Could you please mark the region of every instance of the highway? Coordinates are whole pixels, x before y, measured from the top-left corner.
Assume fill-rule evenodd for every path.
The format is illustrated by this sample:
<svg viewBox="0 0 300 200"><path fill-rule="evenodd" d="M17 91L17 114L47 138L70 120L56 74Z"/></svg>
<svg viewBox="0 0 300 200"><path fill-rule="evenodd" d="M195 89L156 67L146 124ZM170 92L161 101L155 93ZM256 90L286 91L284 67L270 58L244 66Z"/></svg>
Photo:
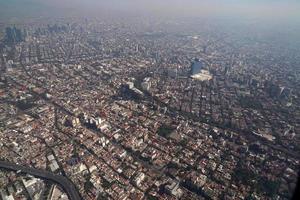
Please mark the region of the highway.
<svg viewBox="0 0 300 200"><path fill-rule="evenodd" d="M47 171L41 170L36 169L18 165L12 163L1 161L0 162L0 168L12 171L21 171L21 173L23 173L31 175L35 177L43 179L54 182L55 183L61 187L67 195L70 200L80 200L82 199L78 191L75 186L71 181L66 178L62 176L53 174Z"/></svg>

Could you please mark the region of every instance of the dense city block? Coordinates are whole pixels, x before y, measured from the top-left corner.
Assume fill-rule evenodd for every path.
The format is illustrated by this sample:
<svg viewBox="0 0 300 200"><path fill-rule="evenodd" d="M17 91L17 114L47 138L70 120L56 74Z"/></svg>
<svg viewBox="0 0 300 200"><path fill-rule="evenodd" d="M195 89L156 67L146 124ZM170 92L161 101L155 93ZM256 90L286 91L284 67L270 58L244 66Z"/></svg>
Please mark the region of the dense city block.
<svg viewBox="0 0 300 200"><path fill-rule="evenodd" d="M71 186L80 193L74 195L86 200L105 199L257 199L290 199L296 186L300 152L299 122L300 118L300 55L293 45L282 47L283 41L270 39L246 28L235 29L221 24L213 25L205 21L160 21L147 19L111 20L72 18L12 25L1 24L3 31L0 49L0 160L4 163L12 163L25 168L10 170L0 165L0 199L73 199L67 187ZM50 173L46 176L29 173L30 168ZM55 180L60 175L68 185Z"/></svg>

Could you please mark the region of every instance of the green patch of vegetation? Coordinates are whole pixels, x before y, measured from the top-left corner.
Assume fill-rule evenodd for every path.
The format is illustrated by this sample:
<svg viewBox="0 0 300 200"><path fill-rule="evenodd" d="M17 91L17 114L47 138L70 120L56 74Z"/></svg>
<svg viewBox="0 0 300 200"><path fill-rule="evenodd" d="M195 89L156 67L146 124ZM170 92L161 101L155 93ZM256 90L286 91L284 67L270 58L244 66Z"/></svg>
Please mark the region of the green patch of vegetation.
<svg viewBox="0 0 300 200"><path fill-rule="evenodd" d="M36 106L36 104L32 102L28 101L18 101L16 104L16 105L19 109L24 110L30 109Z"/></svg>
<svg viewBox="0 0 300 200"><path fill-rule="evenodd" d="M179 143L181 146L185 147L188 143L188 139L187 138L183 138Z"/></svg>
<svg viewBox="0 0 300 200"><path fill-rule="evenodd" d="M148 195L147 198L147 200L158 200L158 198L154 196Z"/></svg>
<svg viewBox="0 0 300 200"><path fill-rule="evenodd" d="M84 187L85 191L89 191L93 188L93 184L89 181L87 181L84 183Z"/></svg>
<svg viewBox="0 0 300 200"><path fill-rule="evenodd" d="M163 137L167 138L167 137L176 129L172 127L164 124L160 126L158 130L158 134Z"/></svg>
<svg viewBox="0 0 300 200"><path fill-rule="evenodd" d="M276 194L278 189L280 185L279 181L276 181L270 180L265 177L261 177L245 167L245 166L246 165L241 162L239 162L235 170L235 173L233 174L233 178L238 182L250 184L256 192L261 193L263 193L270 197L272 197Z"/></svg>
<svg viewBox="0 0 300 200"><path fill-rule="evenodd" d="M106 193L100 193L97 198L97 200L108 200L109 198Z"/></svg>
<svg viewBox="0 0 300 200"><path fill-rule="evenodd" d="M257 188L256 188L258 192L265 193L270 197L273 197L276 193L280 185L279 181L275 181L269 180L268 179L264 177L264 178L259 179L257 186Z"/></svg>
<svg viewBox="0 0 300 200"><path fill-rule="evenodd" d="M250 170L245 167L246 166L241 163L238 163L237 167L236 167L234 175L233 173L233 177L237 182L246 183L251 183L251 179L252 180L256 178L256 174Z"/></svg>
<svg viewBox="0 0 300 200"><path fill-rule="evenodd" d="M106 190L110 188L114 183L114 181L110 182L104 179L102 183L102 187Z"/></svg>

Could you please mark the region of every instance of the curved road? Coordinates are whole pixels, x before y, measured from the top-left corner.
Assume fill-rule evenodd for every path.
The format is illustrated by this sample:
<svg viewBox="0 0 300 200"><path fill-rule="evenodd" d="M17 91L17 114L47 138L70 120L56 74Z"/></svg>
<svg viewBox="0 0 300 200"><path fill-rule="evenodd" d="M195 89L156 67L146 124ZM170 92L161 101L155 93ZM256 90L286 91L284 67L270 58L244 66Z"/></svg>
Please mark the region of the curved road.
<svg viewBox="0 0 300 200"><path fill-rule="evenodd" d="M80 200L82 199L74 184L69 180L66 178L65 177L53 174L47 171L30 168L27 167L14 164L8 162L0 161L0 169L2 168L7 170L14 171L21 171L21 173L26 173L39 178L48 180L53 182L59 185L63 189L65 193L67 193L69 199L72 200Z"/></svg>

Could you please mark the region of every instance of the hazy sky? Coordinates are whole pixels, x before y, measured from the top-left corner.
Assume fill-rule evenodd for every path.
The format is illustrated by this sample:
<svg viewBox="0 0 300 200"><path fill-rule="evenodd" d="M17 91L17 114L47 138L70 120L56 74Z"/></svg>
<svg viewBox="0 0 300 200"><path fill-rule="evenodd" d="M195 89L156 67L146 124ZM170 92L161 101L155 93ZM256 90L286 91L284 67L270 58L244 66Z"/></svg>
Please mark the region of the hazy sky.
<svg viewBox="0 0 300 200"><path fill-rule="evenodd" d="M19 14L31 16L38 15L45 13L54 13L63 12L67 14L68 12L90 14L95 14L103 12L113 13L115 11L128 12L132 14L164 15L169 16L216 16L241 17L261 18L274 20L277 19L300 19L300 0L0 0L0 17L8 16L13 17Z"/></svg>

